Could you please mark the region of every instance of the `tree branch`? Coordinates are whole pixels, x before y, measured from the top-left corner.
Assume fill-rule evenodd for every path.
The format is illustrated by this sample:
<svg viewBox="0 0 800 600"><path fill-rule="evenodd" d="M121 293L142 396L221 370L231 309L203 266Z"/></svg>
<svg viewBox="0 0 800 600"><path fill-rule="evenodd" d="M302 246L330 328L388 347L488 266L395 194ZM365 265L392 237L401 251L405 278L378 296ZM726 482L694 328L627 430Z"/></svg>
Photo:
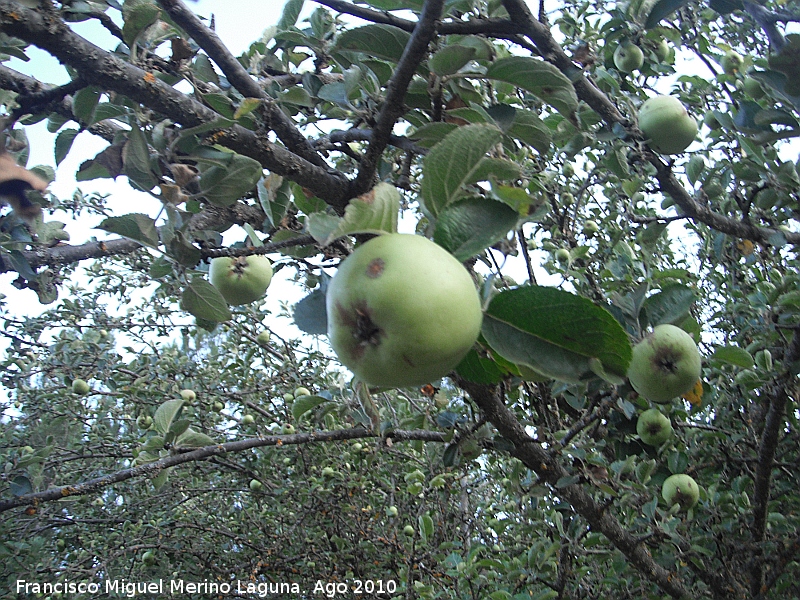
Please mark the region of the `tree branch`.
<svg viewBox="0 0 800 600"><path fill-rule="evenodd" d="M122 94L187 127L202 125L219 119L219 114L157 78L152 74L119 59L73 32L64 22L48 20L37 11L23 8L17 3L6 0L0 0L0 27L6 33L35 44L78 72L85 81ZM242 154L258 160L265 168L284 176L307 188L338 210L342 210L349 200L347 179L334 170L317 166L239 125L234 125L221 131L214 140Z"/></svg>
<svg viewBox="0 0 800 600"><path fill-rule="evenodd" d="M351 197L359 196L372 188L378 163L381 155L390 141L392 130L397 120L405 110L403 101L409 84L415 72L427 51L430 42L436 33L436 23L443 10L444 0L426 0L418 22L390 80L387 85L386 96L373 128L372 138L359 166L359 171L351 187Z"/></svg>
<svg viewBox="0 0 800 600"><path fill-rule="evenodd" d="M66 497L90 494L110 485L139 477L153 477L165 469L214 457L255 448L274 446L284 446L379 437L361 427L351 429L292 434L288 435L273 435L207 446L193 450L172 454L159 460L123 470L73 485L58 486L39 492L22 495L10 500L0 502L0 513L20 506L37 505L43 502L55 501ZM423 430L394 430L389 436L395 441L404 441L419 440L431 442L446 442L446 436L442 433Z"/></svg>
<svg viewBox="0 0 800 600"><path fill-rule="evenodd" d="M316 166L327 168L328 166L322 158L313 148L291 120L264 91L231 53L215 32L204 25L200 19L179 0L158 0L159 4L182 29L187 32L220 68L233 86L245 97L262 99L269 126L286 145L290 150Z"/></svg>
<svg viewBox="0 0 800 600"><path fill-rule="evenodd" d="M504 404L497 388L474 383L458 378L458 385L466 390L487 418L502 436L515 445L512 454L538 475L542 481L553 487L554 492L565 500L589 523L593 530L600 532L618 549L625 555L634 567L640 571L645 578L653 582L673 598L682 599L690 596L689 592L681 583L676 573L667 570L656 562L640 541L626 530L607 508L600 505L578 484L555 487L557 481L571 474L538 443L527 434L524 428Z"/></svg>

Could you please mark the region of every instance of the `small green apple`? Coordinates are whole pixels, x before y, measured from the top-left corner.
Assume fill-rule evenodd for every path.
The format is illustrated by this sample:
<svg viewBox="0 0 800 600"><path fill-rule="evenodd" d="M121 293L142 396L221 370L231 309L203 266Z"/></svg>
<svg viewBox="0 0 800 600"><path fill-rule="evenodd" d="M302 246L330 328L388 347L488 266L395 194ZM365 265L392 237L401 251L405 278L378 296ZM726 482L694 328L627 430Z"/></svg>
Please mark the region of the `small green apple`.
<svg viewBox="0 0 800 600"><path fill-rule="evenodd" d="M641 68L644 62L644 54L640 47L634 44L626 43L621 43L616 49L613 56L613 60L616 67L619 71L626 73L630 73Z"/></svg>
<svg viewBox="0 0 800 600"><path fill-rule="evenodd" d="M562 193L561 192L560 197L561 203L565 206L570 206L574 204L575 200L575 195L570 192L566 191Z"/></svg>
<svg viewBox="0 0 800 600"><path fill-rule="evenodd" d="M698 131L697 124L680 101L672 96L660 95L651 98L644 102L639 111L639 127L647 139L650 147L662 154L680 154L694 141Z"/></svg>
<svg viewBox="0 0 800 600"><path fill-rule="evenodd" d="M153 418L148 415L140 415L136 421L138 428L144 430L148 429L152 426L153 422Z"/></svg>
<svg viewBox="0 0 800 600"><path fill-rule="evenodd" d="M269 331L265 330L259 333L256 339L257 343L261 346L268 346L271 337Z"/></svg>
<svg viewBox="0 0 800 600"><path fill-rule="evenodd" d="M662 38L656 45L653 50L656 57L660 62L665 62L669 57L671 48L668 42L665 38Z"/></svg>
<svg viewBox="0 0 800 600"><path fill-rule="evenodd" d="M148 550L142 555L141 559L144 564L148 566L151 566L155 564L156 560L155 554L152 550Z"/></svg>
<svg viewBox="0 0 800 600"><path fill-rule="evenodd" d="M760 82L751 76L747 76L743 81L743 89L745 93L753 99L757 100L762 98L765 96L765 92Z"/></svg>
<svg viewBox="0 0 800 600"><path fill-rule="evenodd" d="M392 517L396 517L398 514L398 510L396 506L392 505L387 508L386 511L387 516Z"/></svg>
<svg viewBox="0 0 800 600"><path fill-rule="evenodd" d="M744 61L742 56L733 51L727 51L720 61L721 65L725 74L732 76L740 71Z"/></svg>
<svg viewBox="0 0 800 600"><path fill-rule="evenodd" d="M34 448L32 446L26 445L21 449L24 454L30 454L34 452Z"/></svg>
<svg viewBox="0 0 800 600"><path fill-rule="evenodd" d="M219 401L215 401L212 408L216 412L221 412L225 407L224 403L223 403Z"/></svg>
<svg viewBox="0 0 800 600"><path fill-rule="evenodd" d="M186 402L190 404L197 398L196 394L193 390L189 389L183 389L180 393L181 398Z"/></svg>
<svg viewBox="0 0 800 600"><path fill-rule="evenodd" d="M249 483L249 487L251 491L256 492L262 490L263 486L262 482L256 479L252 479Z"/></svg>
<svg viewBox="0 0 800 600"><path fill-rule="evenodd" d="M282 427L281 432L284 434L290 435L295 433L296 431L295 427L291 424L289 423L285 423Z"/></svg>
<svg viewBox="0 0 800 600"><path fill-rule="evenodd" d="M662 496L670 507L676 504L680 505L682 510L687 510L696 505L699 499L699 488L695 480L690 476L686 474L675 474L668 477L664 482L662 486Z"/></svg>
<svg viewBox="0 0 800 600"><path fill-rule="evenodd" d="M583 231L584 235L588 238L594 237L598 232L600 228L597 222L593 220L588 220L584 222Z"/></svg>
<svg viewBox="0 0 800 600"><path fill-rule="evenodd" d="M57 550L64 550L66 547L66 543L64 539L60 538L58 538L56 542L56 546Z"/></svg>
<svg viewBox="0 0 800 600"><path fill-rule="evenodd" d="M74 379L71 388L74 393L80 395L85 395L90 391L90 387L86 381L82 379Z"/></svg>
<svg viewBox="0 0 800 600"><path fill-rule="evenodd" d="M241 420L241 424L245 425L249 425L254 423L255 422L255 418L250 414L246 414L242 416Z"/></svg>
<svg viewBox="0 0 800 600"><path fill-rule="evenodd" d="M567 249L561 248L555 252L555 256L556 260L560 263L567 263L571 260L570 253Z"/></svg>
<svg viewBox="0 0 800 600"><path fill-rule="evenodd" d="M701 375L701 358L696 344L690 335L674 325L663 324L655 327L652 333L634 346L632 356L627 375L632 386L638 393L654 402L667 403L691 390Z"/></svg>
<svg viewBox="0 0 800 600"><path fill-rule="evenodd" d="M699 378L702 366L698 349L691 336L682 329L674 325L662 324L653 328L653 332L633 347L633 352L628 370L628 379L635 390L647 399L660 404L664 404L692 389Z"/></svg>
<svg viewBox="0 0 800 600"><path fill-rule="evenodd" d="M295 389L293 394L295 398L297 398L301 396L310 396L311 392L305 387L300 386Z"/></svg>
<svg viewBox="0 0 800 600"><path fill-rule="evenodd" d="M403 533L408 536L412 536L416 533L415 532L414 528L410 525L406 525L403 530Z"/></svg>
<svg viewBox="0 0 800 600"><path fill-rule="evenodd" d="M221 257L213 259L210 264L209 273L209 280L218 290L226 301L232 305L239 305L251 303L263 297L267 290L271 281L273 270L270 262L264 255L252 255L239 257Z"/></svg>
<svg viewBox="0 0 800 600"><path fill-rule="evenodd" d="M481 300L471 277L461 263L442 247L423 236L397 233L380 235L364 243L342 262L329 285L326 298L329 340L340 361L366 384L385 387L402 387L422 385L443 377L456 366L473 346L479 336L482 320Z"/></svg>
<svg viewBox="0 0 800 600"><path fill-rule="evenodd" d="M637 432L643 443L653 446L659 446L672 436L673 429L669 418L656 408L652 408L645 411L639 416L636 427Z"/></svg>
<svg viewBox="0 0 800 600"><path fill-rule="evenodd" d="M322 476L326 478L330 478L334 476L335 472L333 468L328 466L328 467L323 468L321 472Z"/></svg>

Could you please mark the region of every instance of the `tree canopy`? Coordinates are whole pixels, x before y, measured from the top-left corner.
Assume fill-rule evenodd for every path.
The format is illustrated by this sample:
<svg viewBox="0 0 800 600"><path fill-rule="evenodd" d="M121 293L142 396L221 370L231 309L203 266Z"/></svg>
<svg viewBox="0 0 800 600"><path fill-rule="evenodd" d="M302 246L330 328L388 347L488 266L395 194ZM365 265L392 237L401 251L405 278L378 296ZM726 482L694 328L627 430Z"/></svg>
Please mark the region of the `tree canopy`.
<svg viewBox="0 0 800 600"><path fill-rule="evenodd" d="M331 597L545 599L575 598L761 600L800 597L800 499L798 492L800 372L800 159L800 35L791 33L800 9L792 0L647 0L526 3L522 0L288 0L278 21L236 57L214 31L214 19L177 0L0 0L0 197L0 272L15 287L0 294L3 408L0 436L0 576L10 597L86 598L135 592L190 597ZM466 266L483 307L480 335L456 368L421 386L382 388L355 379L328 343L327 290L342 261L373 238L400 230L427 237ZM635 362L665 324L683 332L701 358L701 373L676 393ZM64 158L82 152L79 136L89 133L106 145L77 168L76 181L116 180L159 201L150 212L91 191L60 197L47 188ZM210 260L267 255L279 284L241 303L208 277ZM12 58L27 60L35 46L60 61L70 76L64 84L9 67ZM53 138L53 164L30 165L31 126L44 121ZM353 324L364 348L376 334L366 308L357 308ZM656 348L652 364L677 373L686 355ZM101 238L71 239L64 228L70 220L105 232ZM674 97L678 112L641 111L645 100ZM79 32L92 21L114 40L102 47ZM429 276L412 282L414 294L446 283ZM42 305L37 316L21 316L18 304L34 298ZM303 334L296 339L277 323L287 317ZM280 298L290 284L301 291L299 303ZM670 430L645 423L661 412Z"/></svg>

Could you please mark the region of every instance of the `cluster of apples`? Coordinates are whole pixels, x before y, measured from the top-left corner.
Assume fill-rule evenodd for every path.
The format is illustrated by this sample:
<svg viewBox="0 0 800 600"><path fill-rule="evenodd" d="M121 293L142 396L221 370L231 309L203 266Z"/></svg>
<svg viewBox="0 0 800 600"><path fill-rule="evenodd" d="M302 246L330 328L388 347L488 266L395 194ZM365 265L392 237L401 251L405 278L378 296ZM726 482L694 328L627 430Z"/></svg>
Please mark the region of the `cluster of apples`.
<svg viewBox="0 0 800 600"><path fill-rule="evenodd" d="M655 327L652 333L634 346L632 358L627 375L631 385L640 395L657 404L666 404L692 390L701 375L701 358L696 344L691 336L680 328L670 324L662 324ZM683 510L687 510L695 505L699 498L699 487L690 475L682 473L669 476L662 485L662 496L670 507L677 505ZM654 446L660 446L672 436L673 430L670 419L657 408L650 408L640 415L637 422L637 432L643 443Z"/></svg>

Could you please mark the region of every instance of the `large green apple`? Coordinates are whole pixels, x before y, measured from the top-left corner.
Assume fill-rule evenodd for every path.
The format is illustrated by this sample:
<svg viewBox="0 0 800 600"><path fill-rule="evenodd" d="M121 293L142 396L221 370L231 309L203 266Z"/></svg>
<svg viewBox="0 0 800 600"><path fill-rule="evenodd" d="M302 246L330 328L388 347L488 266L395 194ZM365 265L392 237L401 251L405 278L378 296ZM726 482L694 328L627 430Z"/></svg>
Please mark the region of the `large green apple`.
<svg viewBox="0 0 800 600"><path fill-rule="evenodd" d="M673 428L669 418L656 408L652 408L643 412L638 418L636 428L639 436L643 443L653 446L659 446L669 439L673 433Z"/></svg>
<svg viewBox="0 0 800 600"><path fill-rule="evenodd" d="M440 246L422 236L406 234L385 234L367 241L342 262L327 291L328 334L331 345L342 363L367 384L386 387L401 387L421 385L443 377L458 364L477 340L482 322L481 303L473 280L460 262Z"/></svg>
<svg viewBox="0 0 800 600"><path fill-rule="evenodd" d="M674 325L663 324L655 327L652 333L634 346L632 356L627 375L632 386L638 393L654 402L667 403L676 397L680 396L691 390L701 374L701 359L697 346L690 335Z"/></svg>
<svg viewBox="0 0 800 600"><path fill-rule="evenodd" d="M683 510L687 510L697 504L699 497L699 487L695 480L690 476L686 474L675 474L668 477L664 482L662 486L662 496L670 507L678 503Z"/></svg>
<svg viewBox="0 0 800 600"><path fill-rule="evenodd" d="M641 68L644 62L644 54L640 47L634 44L623 44L618 45L615 51L613 57L614 64L619 71L626 73L630 73Z"/></svg>
<svg viewBox="0 0 800 600"><path fill-rule="evenodd" d="M639 111L639 127L646 137L651 148L662 154L678 154L682 152L694 141L698 130L696 121L688 113L686 109L678 99L672 96L659 95L645 101Z"/></svg>
<svg viewBox="0 0 800 600"><path fill-rule="evenodd" d="M219 291L227 302L232 305L240 305L253 302L263 297L271 281L273 270L269 259L262 255L253 255L238 257L221 257L213 259L210 264L209 273L209 280Z"/></svg>

